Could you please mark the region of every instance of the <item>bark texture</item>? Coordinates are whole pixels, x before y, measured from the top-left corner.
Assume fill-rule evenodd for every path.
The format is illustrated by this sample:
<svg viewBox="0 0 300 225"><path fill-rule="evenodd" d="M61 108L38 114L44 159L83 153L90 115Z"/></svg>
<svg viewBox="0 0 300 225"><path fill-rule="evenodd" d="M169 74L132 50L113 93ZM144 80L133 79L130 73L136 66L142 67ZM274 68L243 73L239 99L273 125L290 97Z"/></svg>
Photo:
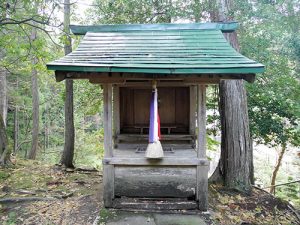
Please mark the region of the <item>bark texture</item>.
<svg viewBox="0 0 300 225"><path fill-rule="evenodd" d="M270 193L275 194L275 187L277 174L281 165L282 160L285 152L286 150L286 146L284 143L281 148L281 150L279 154L279 156L276 162L274 169L272 173L271 182Z"/></svg>
<svg viewBox="0 0 300 225"><path fill-rule="evenodd" d="M6 165L9 160L8 142L6 132L6 128L7 114L8 108L7 87L7 79L8 71L3 67L1 67L0 70L0 164L1 166ZM0 49L0 60L1 60L5 57L6 51L5 53L5 49ZM8 17L7 16L7 10L2 10L1 15L4 18ZM6 33L5 29L2 29L2 33Z"/></svg>
<svg viewBox="0 0 300 225"><path fill-rule="evenodd" d="M38 149L38 145L39 125L39 99L38 82L37 71L35 67L37 65L38 61L39 60L35 57L37 56L32 56L32 66L33 64L31 80L32 86L32 142L31 149L28 155L29 160L30 159L35 159L37 154ZM32 31L30 40L33 42L36 40L37 36L37 32L36 28L33 28Z"/></svg>
<svg viewBox="0 0 300 225"><path fill-rule="evenodd" d="M13 151L14 155L16 155L18 148L19 132L19 108L16 102L14 108L14 138L13 136L14 142ZM18 78L17 76L16 83L16 88L18 91L19 83Z"/></svg>
<svg viewBox="0 0 300 225"><path fill-rule="evenodd" d="M0 166L6 165L9 158L8 149L8 145L6 131L2 115L0 113Z"/></svg>
<svg viewBox="0 0 300 225"><path fill-rule="evenodd" d="M74 147L75 133L74 129L73 102L73 80L68 80L68 78L65 82L65 89L66 93L65 98L65 141L63 153L61 159L61 164L65 166L66 167L70 167L70 168L74 167L73 165ZM70 35L69 27L70 23L70 2L69 0L65 0L64 3L64 30L67 36L66 42L64 46L65 55L66 55L72 52L71 40Z"/></svg>
<svg viewBox="0 0 300 225"><path fill-rule="evenodd" d="M6 127L7 115L8 106L7 91L7 76L8 72L4 67L0 67L0 114L2 117L2 121L4 124L4 128ZM0 49L0 60L4 59L6 54L6 50L4 49ZM3 10L2 9L1 15L4 20L7 16L7 9ZM5 32L7 31L3 28L1 28L3 34L7 33Z"/></svg>
<svg viewBox="0 0 300 225"><path fill-rule="evenodd" d="M221 126L222 131L221 144L221 148L220 171L223 177L225 186L243 191L251 191L250 172L250 167L249 163L251 146L250 139L249 124L247 108L247 103L246 92L242 80L236 80L234 81L221 81L220 86L220 104Z"/></svg>
<svg viewBox="0 0 300 225"><path fill-rule="evenodd" d="M7 102L7 84L6 77L7 73L5 69L0 68L0 166L6 165L9 157L8 150L8 145L6 131L6 122L8 105Z"/></svg>
<svg viewBox="0 0 300 225"><path fill-rule="evenodd" d="M18 106L15 106L14 115L14 146L13 153L16 154L18 149L18 141L19 137L18 139L19 133L19 126L18 111Z"/></svg>
<svg viewBox="0 0 300 225"><path fill-rule="evenodd" d="M4 68L0 68L0 113L2 116L4 124L4 126L6 126L7 114L8 107L7 94L7 72Z"/></svg>
<svg viewBox="0 0 300 225"><path fill-rule="evenodd" d="M210 180L213 181L222 181L225 186L245 192L251 192L251 175L253 171L252 148L252 143L250 138L249 123L246 92L243 80L224 80L220 82L219 90L220 88L220 102L219 109L220 107L221 130L221 156L219 164L216 170ZM219 20L224 21L233 18L229 18L225 15L232 9L232 1L228 0L219 0ZM224 35L230 44L238 51L240 50L236 32L232 32Z"/></svg>

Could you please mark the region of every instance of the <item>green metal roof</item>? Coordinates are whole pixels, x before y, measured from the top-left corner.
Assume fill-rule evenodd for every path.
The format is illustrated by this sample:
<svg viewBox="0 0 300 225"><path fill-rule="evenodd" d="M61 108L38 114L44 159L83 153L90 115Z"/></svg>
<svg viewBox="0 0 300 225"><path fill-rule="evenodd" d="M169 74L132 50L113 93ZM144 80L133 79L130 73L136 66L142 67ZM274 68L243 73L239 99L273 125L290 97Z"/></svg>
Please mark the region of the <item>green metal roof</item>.
<svg viewBox="0 0 300 225"><path fill-rule="evenodd" d="M236 30L240 25L236 22L230 22L222 23L224 22L217 23L213 23L207 22L209 23L200 23L178 24L172 24L168 23L162 24L134 24L102 25L70 25L70 28L73 34L78 35L83 35L89 32L110 32L139 31L143 31L141 30L147 31L152 30L150 31L165 30L188 30L209 29L220 30L223 32L232 32Z"/></svg>
<svg viewBox="0 0 300 225"><path fill-rule="evenodd" d="M170 74L185 74L234 73L245 74L263 72L265 67L263 65L245 57L233 49L223 36L221 26L214 26L210 25L202 26L195 24L184 25L184 24L174 26L170 24L169 30L167 24L163 24L158 30L159 25L144 25L140 27L137 25L115 25L103 26L101 31L101 26L87 28L77 27L72 28L73 32L80 34L85 34L77 49L66 56L47 64L48 69L52 70L67 71L100 72L122 72L145 73ZM224 29L227 27L223 24ZM234 27L230 27L228 31Z"/></svg>

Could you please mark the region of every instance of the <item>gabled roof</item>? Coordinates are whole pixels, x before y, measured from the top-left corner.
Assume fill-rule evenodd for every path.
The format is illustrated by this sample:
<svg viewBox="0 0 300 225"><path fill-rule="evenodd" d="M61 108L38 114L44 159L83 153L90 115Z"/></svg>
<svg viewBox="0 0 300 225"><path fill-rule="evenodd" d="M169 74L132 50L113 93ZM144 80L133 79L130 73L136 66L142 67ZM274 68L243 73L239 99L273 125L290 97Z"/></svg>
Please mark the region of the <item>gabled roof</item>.
<svg viewBox="0 0 300 225"><path fill-rule="evenodd" d="M198 24L165 24L135 25L114 25L92 26L73 26L72 31L76 34L85 34L77 49L66 56L47 64L48 69L62 71L103 72L122 72L143 73L166 74L225 74L229 73L248 74L258 73L264 71L264 66L242 55L233 49L223 36L222 32L230 32L238 28L236 23L200 23Z"/></svg>

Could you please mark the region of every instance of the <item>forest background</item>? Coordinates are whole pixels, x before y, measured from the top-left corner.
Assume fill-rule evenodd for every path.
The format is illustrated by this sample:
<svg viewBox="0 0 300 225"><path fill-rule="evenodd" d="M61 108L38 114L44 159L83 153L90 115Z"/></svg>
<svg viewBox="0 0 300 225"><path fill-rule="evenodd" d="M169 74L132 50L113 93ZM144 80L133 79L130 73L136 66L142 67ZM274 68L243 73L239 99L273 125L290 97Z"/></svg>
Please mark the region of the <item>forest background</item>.
<svg viewBox="0 0 300 225"><path fill-rule="evenodd" d="M64 110L65 88L64 82L56 83L52 70L47 72L46 63L63 56L63 45L68 41L62 25L63 17L63 2L58 0L18 1L1 1L0 6L1 13L0 27L0 107L7 134L9 150L19 158L32 158L50 164L59 163L64 143ZM300 2L296 0L235 0L229 13L240 25L238 37L242 54L266 65L266 73L258 74L254 84L246 84L251 134L254 144L254 163L256 184L267 188L271 182L271 176L279 168L276 183L294 182L300 179L300 160L299 155L300 131L299 121L300 115L300 24ZM216 1L202 0L190 0L186 1L172 0L101 0L89 1L73 0L71 4L71 24L103 24L185 22L209 22L217 6ZM101 168L101 160L103 152L102 97L100 86L91 84L87 81L75 81L74 86L74 103L75 147L74 162L76 166L85 165ZM217 161L219 149L220 124L218 110L218 86L210 86L208 93L208 107L209 111L208 124L208 145L212 162ZM276 195L290 201L296 206L300 207L300 184L296 182L276 188ZM72 36L74 49L81 37ZM281 167L281 159L285 162L285 167Z"/></svg>

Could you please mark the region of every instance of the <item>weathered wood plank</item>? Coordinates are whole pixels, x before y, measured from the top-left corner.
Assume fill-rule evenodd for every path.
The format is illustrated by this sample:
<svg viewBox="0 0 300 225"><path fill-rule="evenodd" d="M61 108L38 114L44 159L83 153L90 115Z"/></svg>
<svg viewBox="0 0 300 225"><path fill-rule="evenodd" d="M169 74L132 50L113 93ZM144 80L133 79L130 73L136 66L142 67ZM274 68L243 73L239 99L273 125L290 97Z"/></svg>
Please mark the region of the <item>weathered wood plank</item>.
<svg viewBox="0 0 300 225"><path fill-rule="evenodd" d="M107 157L111 157L113 156L112 135L112 85L110 84L104 84L103 87L104 110L104 116L103 114L104 120L104 156ZM105 207L112 207L113 200L114 196L114 166L112 165L104 165L103 168L103 179L104 191L103 195L104 203Z"/></svg>
<svg viewBox="0 0 300 225"><path fill-rule="evenodd" d="M115 84L121 84L125 83L125 79L121 78L115 78L107 77L95 76L97 77L89 78L89 82L95 84L104 84L108 83Z"/></svg>
<svg viewBox="0 0 300 225"><path fill-rule="evenodd" d="M198 158L206 158L206 86L204 85L198 85L198 116L197 120L198 124L198 155L197 153Z"/></svg>
<svg viewBox="0 0 300 225"><path fill-rule="evenodd" d="M120 133L120 100L119 86L115 85L114 84L113 91L113 119L114 135L114 139L116 143L116 138Z"/></svg>
<svg viewBox="0 0 300 225"><path fill-rule="evenodd" d="M114 166L112 165L103 165L103 196L104 206L108 208L113 207L114 191L115 187L114 186L114 176L115 178L114 170Z"/></svg>
<svg viewBox="0 0 300 225"><path fill-rule="evenodd" d="M157 166L115 166L115 196L138 197L176 197L180 198L195 197L196 187L196 167L181 167L173 166L169 167Z"/></svg>
<svg viewBox="0 0 300 225"><path fill-rule="evenodd" d="M198 85L198 116L197 120L198 124L198 136L197 157L200 159L206 159L206 86L204 85ZM198 202L198 206L200 210L207 210L208 202L208 166L203 167L197 166L197 173L196 180L197 183L196 198Z"/></svg>
<svg viewBox="0 0 300 225"><path fill-rule="evenodd" d="M206 86L204 85L198 85L198 116L197 120L198 126L198 155L197 153L198 158L206 158Z"/></svg>
<svg viewBox="0 0 300 225"><path fill-rule="evenodd" d="M244 79L251 82L255 79L255 74L248 74L244 75L238 74L213 74L215 73L207 74L190 74L186 75L182 74L168 74L167 76L164 74L142 73L143 72L137 73L127 73L111 72L113 73L105 72L87 72L83 71L79 72L61 71L57 70L59 71L55 71L57 82L61 81L65 79L89 79L95 83L109 83L111 80L111 83L122 83L128 80L150 80L154 79L159 80L171 80L169 79L182 80L184 84L206 83L211 84L215 83L219 83L221 79ZM164 86L165 84L160 83Z"/></svg>
<svg viewBox="0 0 300 225"><path fill-rule="evenodd" d="M150 89L152 88L152 84L151 80L135 80L133 83L133 80L127 79L126 78L126 82L122 84L119 85L122 87L134 87L141 88ZM164 80L163 82L159 81L157 83L157 87L183 87L190 86L188 85L190 84L182 82L185 81L183 79L179 80L174 81L170 80L167 82Z"/></svg>
<svg viewBox="0 0 300 225"><path fill-rule="evenodd" d="M104 158L103 161L103 165L136 165L163 166L197 166L197 165L201 166L205 166L209 165L209 164L208 160L203 159L191 158L186 158L166 157L162 158L164 159L158 160L151 160L144 158L131 158L127 157L127 158L114 157L112 158Z"/></svg>
<svg viewBox="0 0 300 225"><path fill-rule="evenodd" d="M132 134L121 134L117 136L117 139L120 141L125 141L129 142L136 141L147 141L148 139L148 135ZM163 135L163 141L170 141L175 140L177 141L186 140L190 141L194 139L194 136L192 135L174 135L170 134L172 135Z"/></svg>
<svg viewBox="0 0 300 225"><path fill-rule="evenodd" d="M196 198L198 202L198 206L199 210L206 211L208 207L208 172L209 166L197 166L197 179L196 177L197 183L197 194Z"/></svg>
<svg viewBox="0 0 300 225"><path fill-rule="evenodd" d="M196 134L195 129L196 131L196 115L197 95L196 86L190 86L190 115L189 128L191 136Z"/></svg>
<svg viewBox="0 0 300 225"><path fill-rule="evenodd" d="M197 205L196 201L189 201L181 199L163 200L165 199L148 199L128 198L118 198L120 199L115 199L113 203L114 207L114 208L121 209L125 209L146 210L189 210L196 209Z"/></svg>
<svg viewBox="0 0 300 225"><path fill-rule="evenodd" d="M110 84L107 84L103 85L103 89L104 109L104 113L103 117L104 127L104 156L107 157L112 157L112 85Z"/></svg>

